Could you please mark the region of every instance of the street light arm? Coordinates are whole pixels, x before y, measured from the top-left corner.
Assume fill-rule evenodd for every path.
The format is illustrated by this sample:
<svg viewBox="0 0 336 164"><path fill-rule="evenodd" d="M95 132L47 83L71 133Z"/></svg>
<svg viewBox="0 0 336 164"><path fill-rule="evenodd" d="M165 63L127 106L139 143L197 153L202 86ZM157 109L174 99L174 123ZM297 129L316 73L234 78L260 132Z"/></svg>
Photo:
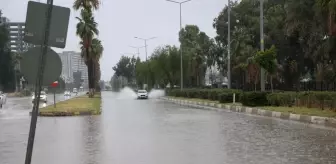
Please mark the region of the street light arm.
<svg viewBox="0 0 336 164"><path fill-rule="evenodd" d="M157 38L158 37L154 37L146 39L147 40L149 40Z"/></svg>
<svg viewBox="0 0 336 164"><path fill-rule="evenodd" d="M179 4L181 3L176 1L170 0L166 0L166 1Z"/></svg>
<svg viewBox="0 0 336 164"><path fill-rule="evenodd" d="M182 2L181 3L181 4L186 3L192 0L187 0Z"/></svg>
<svg viewBox="0 0 336 164"><path fill-rule="evenodd" d="M146 39L138 37L134 37L134 38L142 40L146 40Z"/></svg>

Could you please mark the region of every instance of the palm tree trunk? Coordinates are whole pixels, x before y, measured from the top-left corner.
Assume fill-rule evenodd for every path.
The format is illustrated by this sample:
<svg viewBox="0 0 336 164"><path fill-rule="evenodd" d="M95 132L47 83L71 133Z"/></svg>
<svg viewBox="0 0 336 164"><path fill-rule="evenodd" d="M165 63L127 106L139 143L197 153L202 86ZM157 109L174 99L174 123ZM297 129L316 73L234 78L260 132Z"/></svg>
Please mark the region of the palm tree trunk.
<svg viewBox="0 0 336 164"><path fill-rule="evenodd" d="M94 72L93 68L92 70L93 66L92 67L93 63L92 59L88 58L90 59L86 59L88 60L87 70L88 68L88 74L89 78L88 76L89 90L89 97L91 98L93 94L93 90L94 84L93 85L94 81L92 80L93 78L93 70ZM87 55L89 56L88 53L89 55L89 50L90 49L86 48Z"/></svg>
<svg viewBox="0 0 336 164"><path fill-rule="evenodd" d="M91 59L92 65L92 97L94 97L96 85L96 81L95 78L96 80L95 75L96 75L95 72L96 71L95 68L95 61L94 63L93 59Z"/></svg>

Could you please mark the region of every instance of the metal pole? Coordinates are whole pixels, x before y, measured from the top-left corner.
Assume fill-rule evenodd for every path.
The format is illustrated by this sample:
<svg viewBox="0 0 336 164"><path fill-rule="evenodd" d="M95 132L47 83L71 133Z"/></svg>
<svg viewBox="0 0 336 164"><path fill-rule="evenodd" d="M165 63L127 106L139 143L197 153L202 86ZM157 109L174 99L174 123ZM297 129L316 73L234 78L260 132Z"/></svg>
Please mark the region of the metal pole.
<svg viewBox="0 0 336 164"><path fill-rule="evenodd" d="M147 40L144 40L145 44L145 50L146 60L147 62Z"/></svg>
<svg viewBox="0 0 336 164"><path fill-rule="evenodd" d="M145 59L146 63L147 61L148 71L146 79L147 87L147 91L149 88L149 64L147 60L147 40L146 39L144 40L145 44L145 56L146 54Z"/></svg>
<svg viewBox="0 0 336 164"><path fill-rule="evenodd" d="M181 62L180 60L181 74L181 80L180 89L183 90L183 56L182 47L182 43L180 43L180 58ZM180 32L182 29L182 3L180 3Z"/></svg>
<svg viewBox="0 0 336 164"><path fill-rule="evenodd" d="M54 108L56 108L56 95L55 97L56 93L56 86L54 89Z"/></svg>
<svg viewBox="0 0 336 164"><path fill-rule="evenodd" d="M51 18L53 5L53 0L48 0L47 2L48 6L48 10L46 12L46 21L44 37L44 42L42 46L41 47L41 51L42 53L40 59L39 66L40 66L38 70L37 71L37 77L35 87L35 99L38 100L40 97L41 87L43 79L44 70L46 61L46 54L48 47L49 34ZM33 150L35 136L37 119L39 106L39 101L38 101L34 101L32 114L30 127L28 141L26 155L25 160L25 164L31 164L31 162Z"/></svg>
<svg viewBox="0 0 336 164"><path fill-rule="evenodd" d="M137 52L138 56L139 59L140 51L139 49L141 48L137 48Z"/></svg>
<svg viewBox="0 0 336 164"><path fill-rule="evenodd" d="M227 56L228 61L227 70L228 68L227 72L228 84L228 89L231 89L231 63L230 59L231 53L230 54L231 44L231 39L230 37L231 33L230 24L231 26L230 19L230 12L231 8L230 4L230 0L228 0L228 48L227 53L228 51L228 58Z"/></svg>
<svg viewBox="0 0 336 164"><path fill-rule="evenodd" d="M261 51L264 51L264 30L263 23L264 25L263 18L263 0L260 0L260 47ZM260 78L261 91L265 91L265 71L262 67L261 69Z"/></svg>

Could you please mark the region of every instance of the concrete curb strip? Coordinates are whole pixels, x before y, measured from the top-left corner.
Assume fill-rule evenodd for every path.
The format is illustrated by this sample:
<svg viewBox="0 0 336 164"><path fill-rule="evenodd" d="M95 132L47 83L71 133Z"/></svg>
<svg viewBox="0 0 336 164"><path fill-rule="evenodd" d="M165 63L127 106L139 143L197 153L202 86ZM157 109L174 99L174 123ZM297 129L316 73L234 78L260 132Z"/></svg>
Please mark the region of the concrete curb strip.
<svg viewBox="0 0 336 164"><path fill-rule="evenodd" d="M234 112L244 113L248 114L257 115L261 116L278 118L286 120L290 120L295 121L307 123L314 124L322 125L323 126L336 128L336 119L332 118L323 117L315 116L302 115L289 113L285 113L273 111L270 111L262 109L247 107L236 105L226 105L218 103L211 103L203 101L183 100L184 99L166 97L162 97L161 99L178 104L187 106L192 107L203 109L220 111L221 110L228 110Z"/></svg>

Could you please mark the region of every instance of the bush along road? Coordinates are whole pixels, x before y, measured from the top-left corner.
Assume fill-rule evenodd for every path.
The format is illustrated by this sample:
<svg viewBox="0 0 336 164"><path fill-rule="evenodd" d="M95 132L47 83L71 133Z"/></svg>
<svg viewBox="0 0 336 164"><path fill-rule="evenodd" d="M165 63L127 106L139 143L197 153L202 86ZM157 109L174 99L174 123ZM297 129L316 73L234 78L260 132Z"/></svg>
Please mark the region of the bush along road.
<svg viewBox="0 0 336 164"><path fill-rule="evenodd" d="M272 92L244 92L239 90L227 89L185 89L181 91L180 89L175 89L171 90L166 90L166 95L169 96L162 99L164 99L178 104L211 109L226 109L231 111L277 118L321 125L336 128L336 92L316 92L318 91L310 92L284 92L280 91Z"/></svg>

